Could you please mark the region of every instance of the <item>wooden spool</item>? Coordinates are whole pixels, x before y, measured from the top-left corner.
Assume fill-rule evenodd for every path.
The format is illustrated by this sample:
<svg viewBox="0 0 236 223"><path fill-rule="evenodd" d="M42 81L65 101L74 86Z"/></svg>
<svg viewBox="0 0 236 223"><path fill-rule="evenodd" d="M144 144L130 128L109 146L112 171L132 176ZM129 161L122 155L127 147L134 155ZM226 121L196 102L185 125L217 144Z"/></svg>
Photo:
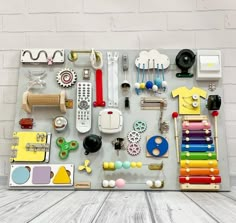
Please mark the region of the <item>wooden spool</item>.
<svg viewBox="0 0 236 223"><path fill-rule="evenodd" d="M64 113L66 113L66 107L65 103L66 99L66 95L64 90L62 90L60 94L32 94L32 93L28 91L24 92L23 97L22 108L25 112L30 113L32 112L32 106L57 106L59 107L61 112Z"/></svg>

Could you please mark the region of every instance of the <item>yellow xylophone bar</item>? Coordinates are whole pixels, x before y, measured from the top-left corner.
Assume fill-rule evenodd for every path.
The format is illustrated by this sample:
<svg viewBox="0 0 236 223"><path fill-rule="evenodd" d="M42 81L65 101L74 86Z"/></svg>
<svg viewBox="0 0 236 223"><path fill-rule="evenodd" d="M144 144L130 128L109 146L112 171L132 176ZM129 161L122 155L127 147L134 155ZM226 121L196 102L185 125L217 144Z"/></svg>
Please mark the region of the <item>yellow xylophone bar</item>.
<svg viewBox="0 0 236 223"><path fill-rule="evenodd" d="M218 167L218 163L217 160L181 160L180 165L181 168L214 168Z"/></svg>

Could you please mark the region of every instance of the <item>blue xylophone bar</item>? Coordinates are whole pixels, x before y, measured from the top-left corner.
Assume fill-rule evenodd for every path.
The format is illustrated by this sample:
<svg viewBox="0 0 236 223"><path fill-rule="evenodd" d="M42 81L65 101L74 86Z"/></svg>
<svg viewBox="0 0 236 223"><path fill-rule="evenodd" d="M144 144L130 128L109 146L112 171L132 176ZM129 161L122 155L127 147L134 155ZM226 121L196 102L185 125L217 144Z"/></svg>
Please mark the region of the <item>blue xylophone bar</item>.
<svg viewBox="0 0 236 223"><path fill-rule="evenodd" d="M209 145L205 144L183 144L181 145L181 149L182 151L197 152L202 152L215 151L215 148L214 144L207 144Z"/></svg>

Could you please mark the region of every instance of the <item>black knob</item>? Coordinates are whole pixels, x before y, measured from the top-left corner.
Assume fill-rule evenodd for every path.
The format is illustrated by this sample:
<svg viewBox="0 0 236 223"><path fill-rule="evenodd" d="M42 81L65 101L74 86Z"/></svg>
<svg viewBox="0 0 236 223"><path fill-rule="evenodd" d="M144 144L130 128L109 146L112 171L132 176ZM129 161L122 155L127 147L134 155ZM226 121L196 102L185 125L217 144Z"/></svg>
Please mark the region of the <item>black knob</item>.
<svg viewBox="0 0 236 223"><path fill-rule="evenodd" d="M86 136L83 142L83 146L85 150L85 155L88 155L90 153L94 153L101 149L102 143L102 138L101 136L97 136L97 135L92 134L87 136Z"/></svg>

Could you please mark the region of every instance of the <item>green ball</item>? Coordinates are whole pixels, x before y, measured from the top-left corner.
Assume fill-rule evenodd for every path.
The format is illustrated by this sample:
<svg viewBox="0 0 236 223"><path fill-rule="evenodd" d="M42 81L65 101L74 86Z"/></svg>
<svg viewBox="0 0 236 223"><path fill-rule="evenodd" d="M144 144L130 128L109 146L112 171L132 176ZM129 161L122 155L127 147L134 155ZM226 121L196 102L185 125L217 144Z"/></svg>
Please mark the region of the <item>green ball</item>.
<svg viewBox="0 0 236 223"><path fill-rule="evenodd" d="M122 168L122 162L120 161L116 161L115 164L115 169L118 169Z"/></svg>
<svg viewBox="0 0 236 223"><path fill-rule="evenodd" d="M123 166L124 169L129 169L130 167L130 162L129 161L125 161L122 166Z"/></svg>

